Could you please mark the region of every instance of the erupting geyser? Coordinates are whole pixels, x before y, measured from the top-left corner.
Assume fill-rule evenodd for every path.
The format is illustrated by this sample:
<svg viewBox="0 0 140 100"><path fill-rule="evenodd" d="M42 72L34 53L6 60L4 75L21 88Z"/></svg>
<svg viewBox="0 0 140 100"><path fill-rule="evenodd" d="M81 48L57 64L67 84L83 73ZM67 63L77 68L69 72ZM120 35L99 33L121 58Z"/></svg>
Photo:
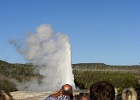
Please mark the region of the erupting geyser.
<svg viewBox="0 0 140 100"><path fill-rule="evenodd" d="M25 60L39 66L38 68L39 74L43 76L42 82L40 83L38 83L38 81L34 79L33 78L30 82L22 83L16 83L19 90L39 91L56 90L60 89L60 88L62 85L67 83L70 84L75 88L74 79L72 71L71 62L71 46L69 42L69 38L67 35L60 33L56 33L55 35L50 24L41 24L36 30L36 34L32 34L30 33L26 34L25 43L25 45L24 46L19 48L16 41L12 39L9 39L9 42L14 45L19 53L23 56Z"/></svg>

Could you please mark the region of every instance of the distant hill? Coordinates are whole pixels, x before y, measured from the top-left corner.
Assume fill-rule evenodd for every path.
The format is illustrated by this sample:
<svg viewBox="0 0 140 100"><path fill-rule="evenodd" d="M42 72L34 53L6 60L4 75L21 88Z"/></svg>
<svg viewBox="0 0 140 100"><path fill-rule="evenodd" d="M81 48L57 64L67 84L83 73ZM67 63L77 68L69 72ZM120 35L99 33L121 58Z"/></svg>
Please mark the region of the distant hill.
<svg viewBox="0 0 140 100"><path fill-rule="evenodd" d="M124 65L126 66L118 65L107 65L103 63L80 63L76 64L72 64L72 66L74 77L74 81L76 85L77 86L82 89L89 89L89 86L93 83L97 81L104 80L106 80L110 82L116 87L127 87L132 86L139 90L140 88L138 81L140 80L140 65ZM17 63L12 64L4 61L0 60L0 88L3 88L9 91L16 91L17 89L15 85L12 81L12 79L14 79L18 82L28 81L33 78L34 78L41 82L42 76L40 75L36 72L34 72L34 69L38 67L36 66L38 65L34 66L30 63L23 64Z"/></svg>

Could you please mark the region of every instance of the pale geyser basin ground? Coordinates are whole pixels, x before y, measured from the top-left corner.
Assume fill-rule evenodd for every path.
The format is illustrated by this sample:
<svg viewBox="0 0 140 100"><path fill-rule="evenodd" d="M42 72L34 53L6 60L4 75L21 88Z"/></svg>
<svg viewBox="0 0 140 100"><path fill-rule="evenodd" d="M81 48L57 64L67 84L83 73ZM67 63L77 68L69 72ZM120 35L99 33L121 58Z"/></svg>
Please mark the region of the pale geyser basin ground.
<svg viewBox="0 0 140 100"><path fill-rule="evenodd" d="M17 91L15 92L10 92L10 93L13 97L15 100L45 100L45 98L51 94L58 92L56 91L50 91L40 92L26 91ZM73 95L78 95L80 93L89 93L89 90L74 90L73 93ZM118 95L117 88L115 88L115 92L117 96Z"/></svg>
<svg viewBox="0 0 140 100"><path fill-rule="evenodd" d="M51 94L56 93L56 91L52 91L40 92L26 91L18 91L14 92L11 92L11 94L15 100L45 100L45 98ZM73 91L74 95L79 94L80 91L74 91L74 93Z"/></svg>

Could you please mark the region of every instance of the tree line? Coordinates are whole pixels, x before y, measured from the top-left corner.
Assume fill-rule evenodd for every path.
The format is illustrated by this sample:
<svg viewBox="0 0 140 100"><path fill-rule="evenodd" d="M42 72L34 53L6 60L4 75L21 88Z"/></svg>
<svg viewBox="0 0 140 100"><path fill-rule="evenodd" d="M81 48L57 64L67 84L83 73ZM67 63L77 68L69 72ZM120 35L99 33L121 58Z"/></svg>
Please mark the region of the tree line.
<svg viewBox="0 0 140 100"><path fill-rule="evenodd" d="M103 63L80 63L78 64L72 64L73 73L74 77L74 81L77 87L78 87L81 89L89 89L90 85L98 81L105 80L111 83L117 88L119 88L120 93L121 95L121 90L124 88L130 87L134 87L140 95L140 85L138 81L139 79L140 81L140 65L123 66L113 65L107 65ZM17 63L13 64L0 60L0 88L2 88L8 90L9 92L16 91L18 90L15 85L12 81L12 79L14 79L19 82L28 81L33 78L37 78L39 82L41 80L42 76L35 72L34 69L38 68L36 67L38 66L34 66L30 63L22 64Z"/></svg>

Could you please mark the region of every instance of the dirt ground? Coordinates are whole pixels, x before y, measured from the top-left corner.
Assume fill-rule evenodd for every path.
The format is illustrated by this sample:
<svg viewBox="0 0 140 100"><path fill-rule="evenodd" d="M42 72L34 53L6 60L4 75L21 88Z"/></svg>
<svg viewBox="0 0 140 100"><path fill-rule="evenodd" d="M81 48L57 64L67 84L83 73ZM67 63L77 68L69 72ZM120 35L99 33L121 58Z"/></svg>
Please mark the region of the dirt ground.
<svg viewBox="0 0 140 100"><path fill-rule="evenodd" d="M45 100L46 97L53 93L57 93L54 91L41 92L37 92L23 91L15 91L17 92L12 92L10 93L13 97L15 100ZM79 94L79 92L74 92L74 95Z"/></svg>
<svg viewBox="0 0 140 100"><path fill-rule="evenodd" d="M16 92L11 92L11 94L15 100L43 100L49 95L54 92L49 92L51 93L47 92L36 92L22 91L18 91Z"/></svg>

